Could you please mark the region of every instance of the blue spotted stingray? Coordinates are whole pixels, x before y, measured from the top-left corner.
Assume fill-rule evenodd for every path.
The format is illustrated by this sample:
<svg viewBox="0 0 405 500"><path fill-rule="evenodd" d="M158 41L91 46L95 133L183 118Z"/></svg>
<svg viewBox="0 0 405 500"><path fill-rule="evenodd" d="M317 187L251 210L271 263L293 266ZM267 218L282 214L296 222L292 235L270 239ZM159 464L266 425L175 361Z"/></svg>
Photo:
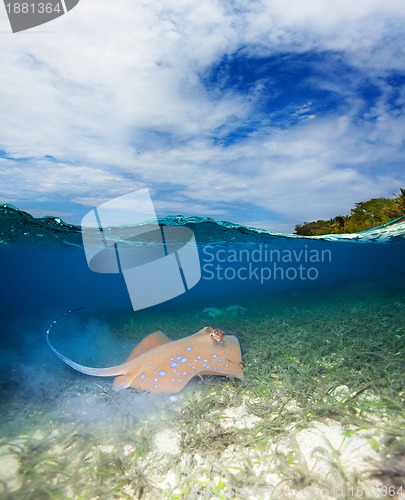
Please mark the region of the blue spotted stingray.
<svg viewBox="0 0 405 500"><path fill-rule="evenodd" d="M63 361L75 370L88 375L104 377L115 376L113 387L116 392L129 387L154 393L175 393L181 391L194 376L212 375L243 379L243 372L240 346L237 337L230 335L224 335L217 339L213 333L218 332L211 327L207 326L193 335L174 341L159 331L153 333L144 338L133 350L126 361L121 365L105 368L94 368L81 365L65 357L52 346L49 340L49 328L47 332L47 342L52 351Z"/></svg>

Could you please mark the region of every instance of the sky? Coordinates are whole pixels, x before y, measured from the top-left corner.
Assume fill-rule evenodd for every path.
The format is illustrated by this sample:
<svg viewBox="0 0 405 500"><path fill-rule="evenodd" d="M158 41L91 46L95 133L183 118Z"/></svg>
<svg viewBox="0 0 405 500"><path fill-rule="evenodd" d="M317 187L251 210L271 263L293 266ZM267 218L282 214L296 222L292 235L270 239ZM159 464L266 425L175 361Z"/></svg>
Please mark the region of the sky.
<svg viewBox="0 0 405 500"><path fill-rule="evenodd" d="M4 8L0 4L0 203L10 203L37 216L52 215L77 224L92 207L145 186L150 189L158 217L168 215L203 216L278 231L293 232L296 223L348 214L354 203L381 196L393 197L405 183L405 2L401 0L305 0L138 0L81 0L73 10L49 23L21 33L12 34Z"/></svg>

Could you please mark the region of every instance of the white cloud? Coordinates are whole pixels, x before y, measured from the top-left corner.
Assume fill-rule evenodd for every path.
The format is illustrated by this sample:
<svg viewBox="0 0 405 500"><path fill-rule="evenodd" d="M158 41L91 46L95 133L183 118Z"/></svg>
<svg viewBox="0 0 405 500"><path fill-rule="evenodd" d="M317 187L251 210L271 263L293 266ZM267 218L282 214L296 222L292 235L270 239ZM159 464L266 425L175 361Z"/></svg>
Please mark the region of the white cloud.
<svg viewBox="0 0 405 500"><path fill-rule="evenodd" d="M12 203L27 202L40 199L45 200L50 199L50 194L55 198L72 196L87 195L89 191L95 194L102 193L109 193L105 198L119 194L124 190L130 191L144 187L141 183L134 182L129 183L127 178L100 168L62 163L57 163L47 160L29 160L22 162L16 162L0 158L0 184L4 198Z"/></svg>
<svg viewBox="0 0 405 500"><path fill-rule="evenodd" d="M405 6L402 0L370 0L327 2L320 0L275 0L223 2L215 1L173 0L169 2L81 0L78 6L65 16L25 34L1 35L4 49L0 52L2 113L0 120L0 148L16 159L27 158L16 163L3 159L0 163L0 192L5 202L28 203L30 199L55 199L62 194L79 204L90 204L147 185L160 197L159 208L170 213L196 211L200 214L235 218L237 204L252 204L259 211L269 210L278 214L290 228L299 220L333 215L370 196L389 194L405 179L399 172L381 175L370 167L377 161L400 162L405 136L404 116L390 110L385 92L371 111L373 119L366 123L355 124L352 119L360 104L353 95L352 109L339 116L317 117L307 121L309 110L301 109L302 121L285 132L267 126L249 138L226 148L209 141L218 127L228 130L250 118L253 102L234 92L210 93L201 82L200 75L223 56L243 47L246 53L268 55L281 50L339 50L346 61L373 75L395 68L405 70L405 53L401 43ZM1 8L0 31L9 30L6 18ZM335 91L343 94L345 90L337 81ZM43 159L45 155L55 156L60 162Z"/></svg>

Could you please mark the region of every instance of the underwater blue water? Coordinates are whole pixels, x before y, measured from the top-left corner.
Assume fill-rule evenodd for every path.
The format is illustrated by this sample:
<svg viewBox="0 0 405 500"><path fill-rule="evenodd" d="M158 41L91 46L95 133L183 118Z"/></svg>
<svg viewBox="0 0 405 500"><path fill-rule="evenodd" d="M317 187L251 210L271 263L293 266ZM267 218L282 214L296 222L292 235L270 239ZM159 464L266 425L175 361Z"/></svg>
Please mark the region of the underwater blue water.
<svg viewBox="0 0 405 500"><path fill-rule="evenodd" d="M159 221L168 248L167 234L179 235L183 226L193 230L200 261L201 279L194 287L172 300L134 312L123 274L94 273L88 266L80 228L51 217L38 219L11 206L0 206L0 406L1 468L13 466L13 480L1 481L0 496L9 489L8 498L111 498L134 484L132 497L144 497L142 477L162 487L162 493L144 498L166 498L164 480L155 474L183 464L178 481L183 492L185 477L194 480L203 469L194 459L199 453L214 474L208 481L215 486L228 465L218 465L233 447L249 486L251 476L265 484L275 462L277 485L287 483L299 470L280 453L280 469L273 450L284 449L305 425L343 431L339 454L350 439L350 466L334 480L335 462L331 458L330 491L337 493L336 484L361 476L353 464L362 461L363 451L376 442L381 458L364 464L366 474L378 467L375 477L385 476L389 486L403 469L403 432L397 423L402 421L404 375L405 305L405 219L361 233L308 238L279 234L207 218L167 217ZM55 355L47 344L47 338L61 356L88 367L107 367L122 364L137 343L158 329L176 341L207 326L223 329L226 335L235 335L241 346L244 380L231 380L221 377L194 377L179 395L146 393L131 388L114 393L112 378L98 378L75 371ZM154 258L160 231L151 231L124 243L136 257L146 247ZM179 454L168 455L157 446L158 427L178 436ZM102 237L120 245L133 228L107 229ZM253 428L239 427L239 414L260 420ZM151 287L147 280L136 285L140 293ZM361 447L356 439L362 429L368 431ZM224 427L232 414L238 416L233 427ZM220 480L225 484L235 471L233 467ZM260 478L251 468L262 462ZM171 283L162 271L162 288ZM302 455L313 446L305 440ZM210 486L204 498L217 494ZM247 498L252 494L236 494L231 498ZM238 491L244 480L237 476ZM101 235L90 233L96 243ZM339 399L350 391L350 398Z"/></svg>
<svg viewBox="0 0 405 500"><path fill-rule="evenodd" d="M298 237L267 232L226 223L216 222L211 219L185 219L172 217L159 221L163 225L185 225L193 229L198 246L201 268L201 278L198 284L185 294L166 303L166 307L172 307L189 302L206 301L214 302L219 297L232 297L237 295L288 292L305 289L316 289L365 280L378 282L383 279L405 277L405 223L400 222L392 226L394 235L388 231L386 239L378 239L378 231L363 233L361 240L338 237L330 240ZM41 310L61 311L74 307L86 306L96 308L132 308L122 274L102 274L91 271L87 264L81 240L80 229L74 226L65 225L57 219L35 219L29 216L21 225L21 217L25 214L9 207L0 214L1 233L0 260L2 281L1 294L1 309L3 320Z"/></svg>
<svg viewBox="0 0 405 500"><path fill-rule="evenodd" d="M182 313L191 308L217 307L221 304L240 304L255 297L290 296L301 291L317 293L344 285L364 282L370 284L370 290L392 279L403 283L405 276L405 221L400 221L384 228L349 237L341 236L318 238L307 238L273 233L205 218L168 217L159 221L162 226L184 225L194 230L201 264L201 278L197 285L186 293L165 303L147 309L150 314L167 309L178 312L180 322ZM95 317L109 310L126 310L136 320L138 312L133 312L122 274L102 274L91 271L87 264L81 240L80 228L66 224L55 218L36 219L10 206L2 206L0 213L0 261L2 282L0 301L3 333L1 339L3 352L11 352L18 324L25 318L35 334L33 343L44 344L44 333L49 322L68 309L85 306L94 311ZM11 371L15 356L2 357L2 370ZM18 350L24 342L20 337Z"/></svg>

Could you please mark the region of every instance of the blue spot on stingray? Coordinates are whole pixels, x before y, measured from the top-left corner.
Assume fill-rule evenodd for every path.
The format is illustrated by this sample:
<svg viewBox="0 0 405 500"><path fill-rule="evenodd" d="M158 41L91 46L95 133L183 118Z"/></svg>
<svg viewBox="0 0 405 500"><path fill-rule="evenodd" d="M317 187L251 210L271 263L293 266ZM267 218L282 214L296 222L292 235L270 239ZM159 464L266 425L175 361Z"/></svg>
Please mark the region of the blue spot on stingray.
<svg viewBox="0 0 405 500"><path fill-rule="evenodd" d="M183 376L187 375L187 372L183 372L182 374Z"/></svg>
<svg viewBox="0 0 405 500"><path fill-rule="evenodd" d="M176 357L177 360L181 360L182 358L182 356L180 355Z"/></svg>
<svg viewBox="0 0 405 500"><path fill-rule="evenodd" d="M186 350L186 351L190 351L193 349L191 347L187 347Z"/></svg>
<svg viewBox="0 0 405 500"><path fill-rule="evenodd" d="M197 354L196 359L201 359L201 357L202 356L198 355Z"/></svg>
<svg viewBox="0 0 405 500"><path fill-rule="evenodd" d="M180 363L174 362L172 362L170 365L170 367L174 368L180 365L178 364Z"/></svg>
<svg viewBox="0 0 405 500"><path fill-rule="evenodd" d="M184 358L184 357L180 360L182 364L183 363L184 363L188 361L188 358Z"/></svg>
<svg viewBox="0 0 405 500"><path fill-rule="evenodd" d="M212 354L212 358L216 358L218 356L216 354Z"/></svg>
<svg viewBox="0 0 405 500"><path fill-rule="evenodd" d="M147 377L145 373L143 373L140 375L140 379L144 380L145 378L146 380L146 376Z"/></svg>
<svg viewBox="0 0 405 500"><path fill-rule="evenodd" d="M161 371L157 374L160 376L161 376L161 377L166 375L166 372L165 371Z"/></svg>
<svg viewBox="0 0 405 500"><path fill-rule="evenodd" d="M173 377L171 380L171 383L175 382L175 379Z"/></svg>
<svg viewBox="0 0 405 500"><path fill-rule="evenodd" d="M154 378L154 382L158 382L158 379L156 378Z"/></svg>

